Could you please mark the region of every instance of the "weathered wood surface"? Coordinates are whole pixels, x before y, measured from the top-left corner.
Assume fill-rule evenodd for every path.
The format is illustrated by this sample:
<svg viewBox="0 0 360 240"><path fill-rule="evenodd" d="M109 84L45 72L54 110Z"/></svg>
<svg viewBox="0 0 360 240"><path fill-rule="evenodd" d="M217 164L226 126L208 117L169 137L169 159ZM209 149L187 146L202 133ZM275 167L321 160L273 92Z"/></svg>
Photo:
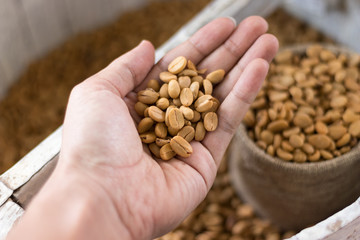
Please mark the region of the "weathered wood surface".
<svg viewBox="0 0 360 240"><path fill-rule="evenodd" d="M72 34L71 25L68 16L67 10L64 1L60 0L47 0L45 5L44 0L22 0L20 3L26 18L27 25L29 28L30 37L32 38L34 43L34 47L32 57L40 56L44 54L54 47L59 44L67 38Z"/></svg>
<svg viewBox="0 0 360 240"><path fill-rule="evenodd" d="M11 200L8 200L5 204L0 207L0 240L5 240L8 233L17 219L18 219L23 215L24 211L22 208Z"/></svg>
<svg viewBox="0 0 360 240"><path fill-rule="evenodd" d="M0 181L0 206L6 202L11 196L13 192L13 190L12 190L5 185L5 184Z"/></svg>
<svg viewBox="0 0 360 240"><path fill-rule="evenodd" d="M360 239L360 197L354 203L340 211L332 216L321 222L309 228L304 229L299 233L291 238L289 240L307 240L311 239L314 240L321 239L332 240L347 239L356 240Z"/></svg>
<svg viewBox="0 0 360 240"><path fill-rule="evenodd" d="M13 194L13 198L20 206L26 210L34 196L39 192L42 187L46 182L55 168L58 161L59 155L57 155L51 160L36 174L25 184L21 187L16 190Z"/></svg>
<svg viewBox="0 0 360 240"><path fill-rule="evenodd" d="M301 0L286 0L284 5L285 9L291 14L299 18L328 35L335 40L351 48L360 53L360 46L359 42L360 36L360 30L359 26L360 20L360 0L329 0L325 1Z"/></svg>
<svg viewBox="0 0 360 240"><path fill-rule="evenodd" d="M31 49L33 49L33 43L31 38L29 38L29 30L26 26L27 22L25 18L21 7L17 1L0 0L0 65L4 73L6 80L1 82L1 88L6 89L9 87L13 79L16 79L29 61L31 56Z"/></svg>
<svg viewBox="0 0 360 240"><path fill-rule="evenodd" d="M61 134L62 126L53 133L47 138L43 141L35 148L25 156L11 168L2 175L1 174L0 179L9 189L16 190L24 184L34 175L48 162L57 154L59 153L61 145Z"/></svg>

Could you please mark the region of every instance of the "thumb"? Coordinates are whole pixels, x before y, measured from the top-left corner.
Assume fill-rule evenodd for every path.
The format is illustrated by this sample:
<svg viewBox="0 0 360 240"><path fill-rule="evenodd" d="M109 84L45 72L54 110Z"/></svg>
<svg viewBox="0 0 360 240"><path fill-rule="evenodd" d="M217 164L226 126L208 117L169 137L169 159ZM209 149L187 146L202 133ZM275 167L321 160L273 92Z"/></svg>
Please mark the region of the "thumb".
<svg viewBox="0 0 360 240"><path fill-rule="evenodd" d="M110 90L114 90L123 98L131 91L142 82L154 64L155 58L155 51L153 45L148 40L143 40L140 44L133 49L116 59L105 68L89 79L91 81L96 81L96 83L102 85L103 87L110 88Z"/></svg>

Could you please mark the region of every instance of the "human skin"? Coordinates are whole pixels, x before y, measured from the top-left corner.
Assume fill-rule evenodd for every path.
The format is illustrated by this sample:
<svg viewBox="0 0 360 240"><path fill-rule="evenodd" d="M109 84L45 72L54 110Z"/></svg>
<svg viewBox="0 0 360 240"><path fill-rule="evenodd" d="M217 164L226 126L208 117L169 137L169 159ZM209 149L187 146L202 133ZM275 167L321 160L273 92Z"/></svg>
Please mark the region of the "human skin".
<svg viewBox="0 0 360 240"><path fill-rule="evenodd" d="M230 18L219 18L206 25L186 41L166 54L158 63L154 66L154 48L150 42L142 41L137 47L116 59L106 68L76 86L71 92L64 122L62 144L58 165L40 193L35 197L24 215L9 234L8 239L148 239L161 236L175 227L204 199L214 181L218 167L227 147L249 106L254 99L268 71L269 63L277 52L278 43L275 37L267 33L267 22L260 17L253 16L242 21L237 27ZM139 119L134 110L136 99L136 92L145 88L148 80L158 77L159 73L165 70L170 61L180 55L194 62L199 69L206 68L210 71L222 68L227 73L224 81L215 88L214 93L221 103L218 113L219 125L215 132L208 132L203 142L191 142L193 153L189 158L175 158L169 161L154 160L146 146L141 143L135 126Z"/></svg>

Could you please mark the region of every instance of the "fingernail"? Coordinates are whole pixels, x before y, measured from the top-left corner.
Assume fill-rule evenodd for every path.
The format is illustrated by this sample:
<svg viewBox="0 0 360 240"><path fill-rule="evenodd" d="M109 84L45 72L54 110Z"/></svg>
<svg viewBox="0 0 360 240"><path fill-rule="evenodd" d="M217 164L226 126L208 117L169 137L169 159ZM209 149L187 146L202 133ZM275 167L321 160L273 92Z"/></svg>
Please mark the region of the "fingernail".
<svg viewBox="0 0 360 240"><path fill-rule="evenodd" d="M233 21L235 27L236 25L237 27L237 23L236 19L230 16L227 16L225 17Z"/></svg>
<svg viewBox="0 0 360 240"><path fill-rule="evenodd" d="M146 40L142 40L138 45L139 46L143 44Z"/></svg>

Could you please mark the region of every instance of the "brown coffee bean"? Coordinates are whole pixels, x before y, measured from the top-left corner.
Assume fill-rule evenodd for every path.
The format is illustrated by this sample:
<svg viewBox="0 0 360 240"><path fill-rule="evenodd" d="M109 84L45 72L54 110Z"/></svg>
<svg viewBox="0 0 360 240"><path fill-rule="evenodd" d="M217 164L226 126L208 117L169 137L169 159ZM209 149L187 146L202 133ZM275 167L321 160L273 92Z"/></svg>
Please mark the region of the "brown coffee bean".
<svg viewBox="0 0 360 240"><path fill-rule="evenodd" d="M191 122L195 123L199 121L201 118L201 114L195 110L193 111L194 115L193 120L192 118Z"/></svg>
<svg viewBox="0 0 360 240"><path fill-rule="evenodd" d="M195 71L190 69L186 69L184 70L177 75L180 76L186 76L193 77L198 75L197 71Z"/></svg>
<svg viewBox="0 0 360 240"><path fill-rule="evenodd" d="M263 150L266 150L267 149L267 145L266 142L262 141L263 140L258 140L257 142L256 140L256 145Z"/></svg>
<svg viewBox="0 0 360 240"><path fill-rule="evenodd" d="M245 115L243 119L243 123L248 127L253 127L255 124L255 116L252 110L248 110Z"/></svg>
<svg viewBox="0 0 360 240"><path fill-rule="evenodd" d="M203 79L204 80L202 76L194 76L193 78L192 76L192 80L191 78L192 83L197 82L199 83L199 87L201 87L203 83Z"/></svg>
<svg viewBox="0 0 360 240"><path fill-rule="evenodd" d="M155 144L157 143L151 143L150 145L149 143L149 148L151 152L156 158L160 158L160 147Z"/></svg>
<svg viewBox="0 0 360 240"><path fill-rule="evenodd" d="M302 128L305 128L309 126L313 123L312 119L307 114L303 113L297 113L294 118L293 121L294 125Z"/></svg>
<svg viewBox="0 0 360 240"><path fill-rule="evenodd" d="M337 148L338 147L341 147L349 143L351 139L351 135L348 133L344 134L336 143Z"/></svg>
<svg viewBox="0 0 360 240"><path fill-rule="evenodd" d="M302 90L301 89L301 88L294 86L290 88L289 91L292 97L295 98L302 98L303 94Z"/></svg>
<svg viewBox="0 0 360 240"><path fill-rule="evenodd" d="M289 123L285 120L277 120L275 121L274 121L270 123L269 124L267 128L269 130L275 133L275 132L279 132L285 129L289 126Z"/></svg>
<svg viewBox="0 0 360 240"><path fill-rule="evenodd" d="M170 105L166 110L165 115L165 123L168 127L169 125L169 113L171 109L176 108L174 105Z"/></svg>
<svg viewBox="0 0 360 240"><path fill-rule="evenodd" d="M348 130L350 134L354 137L360 137L360 120L358 120L353 122L352 122L349 127L349 130Z"/></svg>
<svg viewBox="0 0 360 240"><path fill-rule="evenodd" d="M140 134L140 138L143 143L148 143L146 144L152 143L156 140L156 136L154 132L147 132Z"/></svg>
<svg viewBox="0 0 360 240"><path fill-rule="evenodd" d="M172 80L177 80L177 76L169 72L168 72L164 71L166 72L161 72L159 75L160 80L161 80L166 83L168 83Z"/></svg>
<svg viewBox="0 0 360 240"><path fill-rule="evenodd" d="M304 143L302 147L302 149L306 154L310 155L314 153L315 151L314 147L310 144L308 143Z"/></svg>
<svg viewBox="0 0 360 240"><path fill-rule="evenodd" d="M157 100L156 105L159 108L163 110L165 110L169 107L170 103L168 99L166 98L161 98Z"/></svg>
<svg viewBox="0 0 360 240"><path fill-rule="evenodd" d="M168 126L168 131L171 136L176 136L178 133L180 129L177 129L170 126Z"/></svg>
<svg viewBox="0 0 360 240"><path fill-rule="evenodd" d="M212 84L216 84L220 82L224 79L225 71L223 69L220 69L216 70L210 73L206 76L206 80L207 78Z"/></svg>
<svg viewBox="0 0 360 240"><path fill-rule="evenodd" d="M196 100L194 104L195 109L199 112L206 112L210 110L212 108L213 104L214 101L212 96L210 95L203 95Z"/></svg>
<svg viewBox="0 0 360 240"><path fill-rule="evenodd" d="M149 112L148 114L149 107L147 107L144 112L144 117L149 117Z"/></svg>
<svg viewBox="0 0 360 240"><path fill-rule="evenodd" d="M291 145L289 141L283 140L281 143L281 148L286 151L289 152L290 152L294 151L294 147Z"/></svg>
<svg viewBox="0 0 360 240"><path fill-rule="evenodd" d="M273 121L277 119L277 113L274 109L270 108L268 111L268 115L271 121Z"/></svg>
<svg viewBox="0 0 360 240"><path fill-rule="evenodd" d="M195 136L195 131L193 127L191 126L186 126L184 127L179 131L177 135L183 137L186 141L190 143L194 138Z"/></svg>
<svg viewBox="0 0 360 240"><path fill-rule="evenodd" d="M193 99L197 99L199 91L200 86L198 82L193 82L192 84L191 82L190 89L193 95Z"/></svg>
<svg viewBox="0 0 360 240"><path fill-rule="evenodd" d="M162 123L157 123L155 126L155 135L160 138L166 138L167 134L167 128L165 124L166 123L160 122Z"/></svg>
<svg viewBox="0 0 360 240"><path fill-rule="evenodd" d="M191 88L184 88L181 90L180 97L181 104L188 107L189 106L193 103L193 94L191 90L189 89Z"/></svg>
<svg viewBox="0 0 360 240"><path fill-rule="evenodd" d="M320 149L320 155L326 160L332 159L333 157L333 155L328 151L322 149L321 151Z"/></svg>
<svg viewBox="0 0 360 240"><path fill-rule="evenodd" d="M271 102L281 101L285 101L284 100L288 99L288 94L289 96L288 92L273 91L269 91L268 96L269 94L269 98Z"/></svg>
<svg viewBox="0 0 360 240"><path fill-rule="evenodd" d="M338 140L339 139L346 134L347 130L348 129L341 125L333 125L329 127L329 131L328 135L334 140Z"/></svg>
<svg viewBox="0 0 360 240"><path fill-rule="evenodd" d="M163 84L160 88L159 92L159 96L162 98L169 98L168 89L168 84L167 83Z"/></svg>
<svg viewBox="0 0 360 240"><path fill-rule="evenodd" d="M183 77L179 77L178 80L179 84L181 89L185 88L189 88L191 83L191 81L190 77L186 76L181 76Z"/></svg>
<svg viewBox="0 0 360 240"><path fill-rule="evenodd" d="M187 64L187 68L191 70L197 71L195 64L190 60L188 60Z"/></svg>
<svg viewBox="0 0 360 240"><path fill-rule="evenodd" d="M206 132L206 130L204 126L203 122L199 122L196 124L195 133L195 140L198 141L202 141L204 139Z"/></svg>
<svg viewBox="0 0 360 240"><path fill-rule="evenodd" d="M156 102L159 97L159 94L152 89L150 88L138 92L137 97L139 102L141 102L145 104L152 104Z"/></svg>
<svg viewBox="0 0 360 240"><path fill-rule="evenodd" d="M262 131L260 135L260 139L266 143L268 145L272 144L273 143L274 135L271 131L265 130L263 131Z"/></svg>
<svg viewBox="0 0 360 240"><path fill-rule="evenodd" d="M308 160L312 162L319 161L321 156L320 151L318 150L316 150L315 153L309 156L308 155Z"/></svg>
<svg viewBox="0 0 360 240"><path fill-rule="evenodd" d="M347 104L348 100L346 96L340 96L342 95L335 97L332 99L331 98L330 106L334 108L338 108L343 107Z"/></svg>
<svg viewBox="0 0 360 240"><path fill-rule="evenodd" d="M208 112L210 113L206 113L204 119L204 126L207 131L212 131L216 130L216 129L218 125L218 119L217 114L213 112Z"/></svg>
<svg viewBox="0 0 360 240"><path fill-rule="evenodd" d="M323 47L321 45L316 44L309 46L306 50L306 52L307 56L316 58L319 57L321 50L322 52Z"/></svg>
<svg viewBox="0 0 360 240"><path fill-rule="evenodd" d="M181 106L180 109L180 110L185 118L185 119L190 120L192 120L194 117L194 111L190 108L185 106Z"/></svg>
<svg viewBox="0 0 360 240"><path fill-rule="evenodd" d="M184 126L184 118L182 113L179 109L175 108L174 108L169 111L169 116L168 114L169 119L168 120L169 124L168 126L173 128L179 130Z"/></svg>
<svg viewBox="0 0 360 240"><path fill-rule="evenodd" d="M273 145L275 149L279 148L281 146L282 138L280 134L275 134L274 137L273 141Z"/></svg>
<svg viewBox="0 0 360 240"><path fill-rule="evenodd" d="M150 118L157 122L164 122L165 120L165 113L159 108L155 106L150 106L148 112L149 110L149 114Z"/></svg>
<svg viewBox="0 0 360 240"><path fill-rule="evenodd" d="M180 56L172 60L168 66L168 70L170 73L177 74L184 70L187 64L187 59L185 57L181 56Z"/></svg>
<svg viewBox="0 0 360 240"><path fill-rule="evenodd" d="M282 159L286 161L291 161L293 159L293 155L290 153L280 148L277 148L276 151L277 156Z"/></svg>
<svg viewBox="0 0 360 240"><path fill-rule="evenodd" d="M151 79L147 84L147 88L151 88L155 91L158 92L160 88L160 85L158 81L154 79Z"/></svg>
<svg viewBox="0 0 360 240"><path fill-rule="evenodd" d="M207 95L211 95L213 91L213 86L211 82L209 80L205 79L203 82L204 94Z"/></svg>
<svg viewBox="0 0 360 240"><path fill-rule="evenodd" d="M176 136L172 138L170 142L170 145L173 151L177 154L182 157L188 157L192 154L193 150L191 146L183 137L179 136Z"/></svg>
<svg viewBox="0 0 360 240"><path fill-rule="evenodd" d="M170 145L170 143L169 143L167 144L166 144L160 148L160 156L162 160L169 160L173 158L176 154L172 149Z"/></svg>
<svg viewBox="0 0 360 240"><path fill-rule="evenodd" d="M149 131L152 126L154 125L154 121L150 118L148 117L146 117L144 118L140 121L138 125L138 129L137 129L139 133L143 133Z"/></svg>
<svg viewBox="0 0 360 240"><path fill-rule="evenodd" d="M349 146L345 146L341 148L340 151L343 155L344 154L350 151L351 149L351 147Z"/></svg>
<svg viewBox="0 0 360 240"><path fill-rule="evenodd" d="M274 145L269 145L267 148L266 152L270 155L273 156L275 156L275 150L273 146Z"/></svg>
<svg viewBox="0 0 360 240"><path fill-rule="evenodd" d="M313 146L318 149L325 149L329 147L332 141L327 135L321 134L315 134L308 137L308 142Z"/></svg>
<svg viewBox="0 0 360 240"><path fill-rule="evenodd" d="M342 117L345 123L350 123L354 122L358 120L360 120L360 115L355 113L354 111L350 109L346 109L346 110L343 115Z"/></svg>
<svg viewBox="0 0 360 240"><path fill-rule="evenodd" d="M214 97L210 100L214 103L213 104L211 108L210 108L209 112L216 112L218 109L220 105L220 103L218 99Z"/></svg>
<svg viewBox="0 0 360 240"><path fill-rule="evenodd" d="M161 147L165 145L166 144L170 143L170 139L168 139L156 138L155 142L157 146Z"/></svg>
<svg viewBox="0 0 360 240"><path fill-rule="evenodd" d="M323 122L319 121L317 121L315 125L315 130L316 128L317 133L322 134L327 134L328 132L328 127Z"/></svg>
<svg viewBox="0 0 360 240"><path fill-rule="evenodd" d="M145 109L149 106L141 102L137 102L134 107L135 110L138 115L142 117L144 116L144 113Z"/></svg>
<svg viewBox="0 0 360 240"><path fill-rule="evenodd" d="M291 135L289 139L289 143L295 148L299 148L303 146L304 142L304 138L303 140L299 135L293 134L295 135Z"/></svg>
<svg viewBox="0 0 360 240"><path fill-rule="evenodd" d="M302 163L307 161L307 155L299 149L296 149L294 152L294 156L293 154L294 160L295 162Z"/></svg>
<svg viewBox="0 0 360 240"><path fill-rule="evenodd" d="M168 89L168 93L170 97L174 99L179 97L180 93L180 88L179 83L175 80L171 80L169 83Z"/></svg>
<svg viewBox="0 0 360 240"><path fill-rule="evenodd" d="M300 128L298 127L294 127L290 129L288 129L283 131L283 136L286 138L288 138L292 135L301 133L300 132Z"/></svg>
<svg viewBox="0 0 360 240"><path fill-rule="evenodd" d="M176 106L176 107L180 107L182 105L181 102L180 98L176 98L172 100L172 104Z"/></svg>
<svg viewBox="0 0 360 240"><path fill-rule="evenodd" d="M198 93L198 98L199 98L205 95L200 89Z"/></svg>

